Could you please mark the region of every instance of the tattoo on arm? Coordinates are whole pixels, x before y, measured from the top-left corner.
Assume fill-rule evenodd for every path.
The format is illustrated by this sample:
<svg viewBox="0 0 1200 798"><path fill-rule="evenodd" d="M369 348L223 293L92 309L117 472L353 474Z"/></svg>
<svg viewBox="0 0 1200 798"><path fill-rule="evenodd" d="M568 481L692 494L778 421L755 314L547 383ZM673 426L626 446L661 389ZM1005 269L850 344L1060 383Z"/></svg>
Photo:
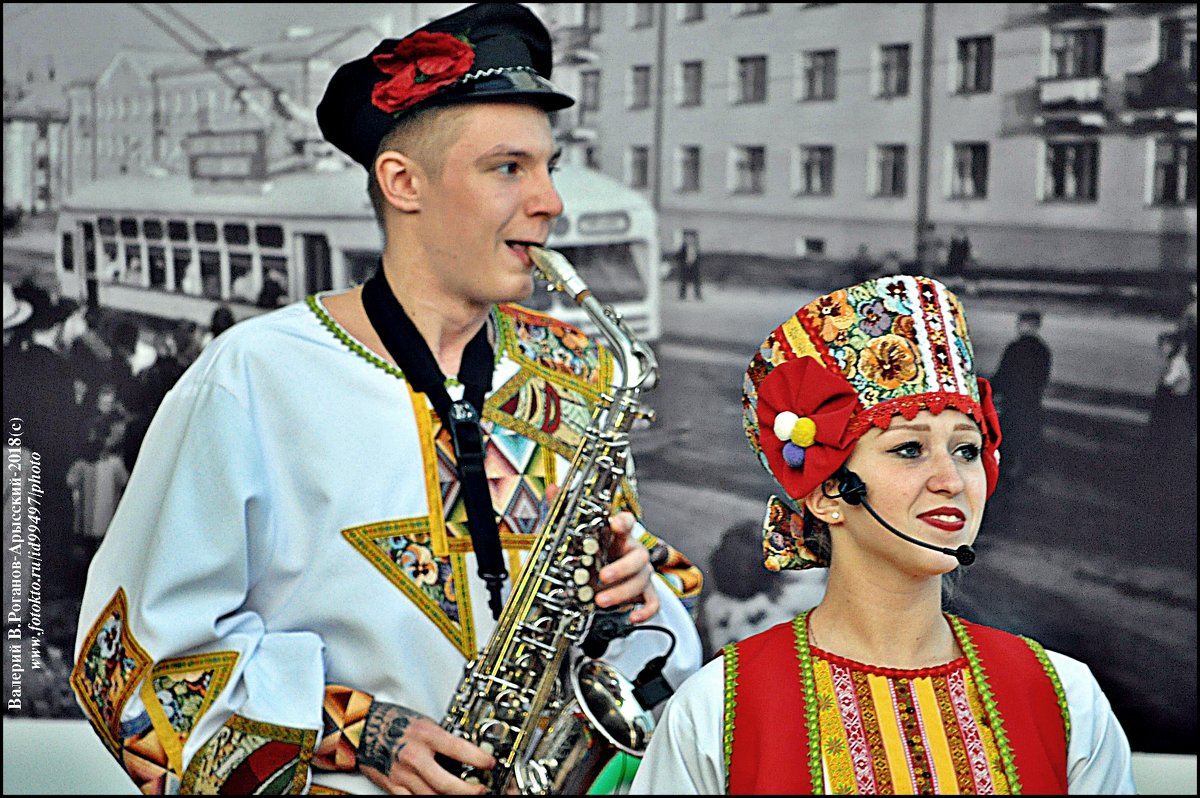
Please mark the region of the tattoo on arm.
<svg viewBox="0 0 1200 798"><path fill-rule="evenodd" d="M405 745L400 741L412 720L421 716L417 713L401 706L385 702L373 701L367 715L357 757L358 764L369 766L385 774L390 773L392 763Z"/></svg>

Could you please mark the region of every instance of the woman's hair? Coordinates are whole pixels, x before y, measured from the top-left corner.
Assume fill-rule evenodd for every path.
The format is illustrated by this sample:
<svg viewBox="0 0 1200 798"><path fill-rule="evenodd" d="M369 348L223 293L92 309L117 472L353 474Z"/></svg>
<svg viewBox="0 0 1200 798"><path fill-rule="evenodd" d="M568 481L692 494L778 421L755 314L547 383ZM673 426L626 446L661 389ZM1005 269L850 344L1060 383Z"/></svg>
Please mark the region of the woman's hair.
<svg viewBox="0 0 1200 798"><path fill-rule="evenodd" d="M827 564L831 561L832 548L830 531L827 523L820 519L804 505L803 510L804 542L806 547L820 560Z"/></svg>

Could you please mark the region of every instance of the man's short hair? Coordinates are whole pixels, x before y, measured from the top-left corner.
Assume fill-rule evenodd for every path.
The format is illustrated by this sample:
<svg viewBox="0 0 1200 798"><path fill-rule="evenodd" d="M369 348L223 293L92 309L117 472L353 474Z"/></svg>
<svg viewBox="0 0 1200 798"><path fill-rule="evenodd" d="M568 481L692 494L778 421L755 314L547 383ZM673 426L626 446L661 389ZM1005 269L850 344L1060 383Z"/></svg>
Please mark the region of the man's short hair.
<svg viewBox="0 0 1200 798"><path fill-rule="evenodd" d="M417 161L434 180L439 180L445 167L447 152L457 139L461 126L461 119L468 104L432 108L407 115L380 141L375 158L386 151L398 151ZM367 191L378 222L383 225L385 201L373 169L368 169Z"/></svg>
<svg viewBox="0 0 1200 798"><path fill-rule="evenodd" d="M1042 319L1042 315L1040 311L1030 310L1020 311L1018 318L1018 323L1029 323L1035 326L1040 326Z"/></svg>

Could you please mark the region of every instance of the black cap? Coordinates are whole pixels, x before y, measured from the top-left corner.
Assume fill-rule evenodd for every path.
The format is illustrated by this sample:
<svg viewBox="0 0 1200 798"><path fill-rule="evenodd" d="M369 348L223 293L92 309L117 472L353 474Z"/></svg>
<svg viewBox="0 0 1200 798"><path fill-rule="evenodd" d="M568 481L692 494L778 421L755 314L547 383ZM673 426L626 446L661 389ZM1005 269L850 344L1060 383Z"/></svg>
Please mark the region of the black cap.
<svg viewBox="0 0 1200 798"><path fill-rule="evenodd" d="M552 66L550 35L538 18L524 6L514 3L480 3L432 22L401 39L385 39L366 56L341 66L334 74L315 113L324 137L370 171L380 142L404 116L417 111L459 103L490 101L526 102L553 112L573 105L575 100L549 83Z"/></svg>

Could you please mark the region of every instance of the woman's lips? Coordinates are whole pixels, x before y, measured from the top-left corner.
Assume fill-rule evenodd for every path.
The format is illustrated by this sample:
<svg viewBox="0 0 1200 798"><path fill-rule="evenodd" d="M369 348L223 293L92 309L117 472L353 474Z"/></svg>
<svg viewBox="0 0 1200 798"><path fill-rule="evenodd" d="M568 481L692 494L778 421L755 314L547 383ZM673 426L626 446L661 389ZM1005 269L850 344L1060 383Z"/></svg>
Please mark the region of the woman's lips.
<svg viewBox="0 0 1200 798"><path fill-rule="evenodd" d="M939 508L916 516L926 523L940 530L951 532L961 531L965 527L966 517L963 512L955 508Z"/></svg>

